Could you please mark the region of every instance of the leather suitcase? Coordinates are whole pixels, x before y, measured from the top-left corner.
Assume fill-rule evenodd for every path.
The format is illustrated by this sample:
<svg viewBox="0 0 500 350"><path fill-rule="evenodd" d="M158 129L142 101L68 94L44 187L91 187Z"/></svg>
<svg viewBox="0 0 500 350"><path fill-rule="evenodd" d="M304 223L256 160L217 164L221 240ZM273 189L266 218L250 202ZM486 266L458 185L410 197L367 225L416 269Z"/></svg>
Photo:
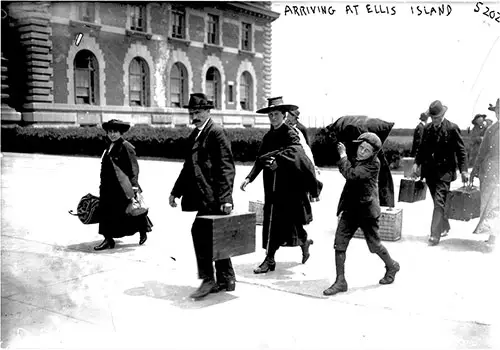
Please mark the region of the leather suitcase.
<svg viewBox="0 0 500 350"><path fill-rule="evenodd" d="M402 157L402 162L404 174L404 177L407 178L411 177L413 168L414 160L414 158L412 157L404 157L403 159Z"/></svg>
<svg viewBox="0 0 500 350"><path fill-rule="evenodd" d="M401 202L405 202L412 203L418 201L425 200L426 198L427 186L425 182L419 180L402 178L400 184L399 194L398 201Z"/></svg>
<svg viewBox="0 0 500 350"><path fill-rule="evenodd" d="M396 241L401 239L402 227L402 220L403 212L402 208L396 208L381 206L381 214L379 220L379 236L381 240L386 241ZM364 238L364 234L360 227L353 236L359 238Z"/></svg>
<svg viewBox="0 0 500 350"><path fill-rule="evenodd" d="M196 219L206 232L210 232L212 236L213 257L213 261L232 257L251 253L255 252L256 246L256 217L255 213L232 213L228 215L212 215L198 216Z"/></svg>
<svg viewBox="0 0 500 350"><path fill-rule="evenodd" d="M449 192L446 200L445 213L448 219L467 221L480 217L481 198L479 189L474 186L464 186L460 188Z"/></svg>

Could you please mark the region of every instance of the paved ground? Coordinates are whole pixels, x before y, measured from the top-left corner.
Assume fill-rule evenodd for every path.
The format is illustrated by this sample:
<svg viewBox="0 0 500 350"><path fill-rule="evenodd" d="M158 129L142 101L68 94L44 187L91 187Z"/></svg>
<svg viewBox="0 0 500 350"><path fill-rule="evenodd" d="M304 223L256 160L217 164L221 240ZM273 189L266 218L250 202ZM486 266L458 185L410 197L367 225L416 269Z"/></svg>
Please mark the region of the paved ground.
<svg viewBox="0 0 500 350"><path fill-rule="evenodd" d="M400 262L402 269L393 285L381 287L378 283L384 272L383 263L375 256L370 254L363 240L354 238L348 251L346 274L350 288L347 293L328 298L321 294L334 280L333 237L336 224L335 210L344 182L337 170L323 170L321 176L325 186L321 202L313 204L315 220L307 229L315 244L311 247L312 256L305 266L300 263L300 248L283 248L277 252L277 271L264 275L253 275L252 270L264 257L264 250L233 259L238 279L236 292L212 295L201 301L195 302L186 297L199 286L190 232L193 214L168 207L168 195L182 163L140 160L140 181L149 204L154 230L144 246L138 246L139 235L118 240L115 250L95 252L91 248L101 240L96 225L83 225L68 213L85 193L98 193L99 159L5 153L2 158L1 337L3 348L91 348L246 349L471 349L500 347L498 305L498 251L484 254L482 242L488 237L471 233L478 219L467 222L453 221L451 234L436 247L428 247L426 243L432 208L430 197L419 203L397 203L403 210L403 240L385 243L393 257ZM246 211L249 200L262 199L262 180L260 176L245 192L235 189L236 211ZM237 167L236 183L238 187L251 167L242 165ZM401 174L393 174L397 194ZM259 225L257 231L257 248L261 243Z"/></svg>

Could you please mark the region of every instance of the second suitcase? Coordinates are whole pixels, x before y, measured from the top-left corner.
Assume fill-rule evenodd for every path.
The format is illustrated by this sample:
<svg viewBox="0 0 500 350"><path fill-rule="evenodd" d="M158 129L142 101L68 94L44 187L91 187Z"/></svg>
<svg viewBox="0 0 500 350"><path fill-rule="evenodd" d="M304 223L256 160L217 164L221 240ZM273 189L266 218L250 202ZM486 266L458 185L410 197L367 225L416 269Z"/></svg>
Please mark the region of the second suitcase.
<svg viewBox="0 0 500 350"><path fill-rule="evenodd" d="M399 195L398 202L405 202L412 203L418 201L425 200L426 198L427 186L425 182L418 180L402 178L400 184Z"/></svg>
<svg viewBox="0 0 500 350"><path fill-rule="evenodd" d="M446 200L445 213L448 219L467 221L471 219L477 218L480 216L481 198L479 189L474 186L464 186L460 188L449 192Z"/></svg>

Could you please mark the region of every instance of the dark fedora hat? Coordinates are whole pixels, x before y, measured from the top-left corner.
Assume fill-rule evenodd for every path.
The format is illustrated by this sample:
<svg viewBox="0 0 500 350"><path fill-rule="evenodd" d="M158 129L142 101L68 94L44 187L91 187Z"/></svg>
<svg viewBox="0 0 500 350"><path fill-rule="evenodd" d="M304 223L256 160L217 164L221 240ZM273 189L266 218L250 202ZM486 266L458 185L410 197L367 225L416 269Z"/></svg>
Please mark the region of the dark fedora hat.
<svg viewBox="0 0 500 350"><path fill-rule="evenodd" d="M419 119L423 121L426 121L429 117L430 116L426 113L428 112L423 112L420 114L420 118Z"/></svg>
<svg viewBox="0 0 500 350"><path fill-rule="evenodd" d="M207 96L205 94L201 93L194 93L190 95L190 97L188 105L184 105L184 108L195 109L210 109L214 108L212 101L208 100Z"/></svg>
<svg viewBox="0 0 500 350"><path fill-rule="evenodd" d="M130 124L117 119L112 119L108 121L103 123L102 124L102 128L106 131L112 130L114 131L118 131L121 133L123 133L127 132L130 128Z"/></svg>
<svg viewBox="0 0 500 350"><path fill-rule="evenodd" d="M266 114L276 110L287 111L295 110L298 109L298 106L289 104L284 104L283 99L281 96L280 97L276 97L268 98L268 107L263 108L256 111L258 113L262 114Z"/></svg>
<svg viewBox="0 0 500 350"><path fill-rule="evenodd" d="M434 117L440 117L444 115L448 108L447 107L447 106L442 105L441 101L437 100L430 104L428 111L426 112L431 118Z"/></svg>

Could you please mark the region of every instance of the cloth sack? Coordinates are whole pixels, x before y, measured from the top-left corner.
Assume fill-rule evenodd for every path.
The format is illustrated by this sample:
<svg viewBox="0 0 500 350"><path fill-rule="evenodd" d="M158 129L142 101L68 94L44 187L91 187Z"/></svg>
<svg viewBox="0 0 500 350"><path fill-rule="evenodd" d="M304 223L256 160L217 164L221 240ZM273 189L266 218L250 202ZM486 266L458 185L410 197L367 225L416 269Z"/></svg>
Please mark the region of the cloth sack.
<svg viewBox="0 0 500 350"><path fill-rule="evenodd" d="M93 224L99 222L99 197L93 195L89 193L81 198L77 206L77 211L75 214L72 209L68 212L72 215L77 216L83 224Z"/></svg>
<svg viewBox="0 0 500 350"><path fill-rule="evenodd" d="M133 198L132 198L130 203L127 207L126 210L126 214L130 216L138 216L148 212L148 208L149 209L144 200L144 198L141 192L137 192Z"/></svg>

